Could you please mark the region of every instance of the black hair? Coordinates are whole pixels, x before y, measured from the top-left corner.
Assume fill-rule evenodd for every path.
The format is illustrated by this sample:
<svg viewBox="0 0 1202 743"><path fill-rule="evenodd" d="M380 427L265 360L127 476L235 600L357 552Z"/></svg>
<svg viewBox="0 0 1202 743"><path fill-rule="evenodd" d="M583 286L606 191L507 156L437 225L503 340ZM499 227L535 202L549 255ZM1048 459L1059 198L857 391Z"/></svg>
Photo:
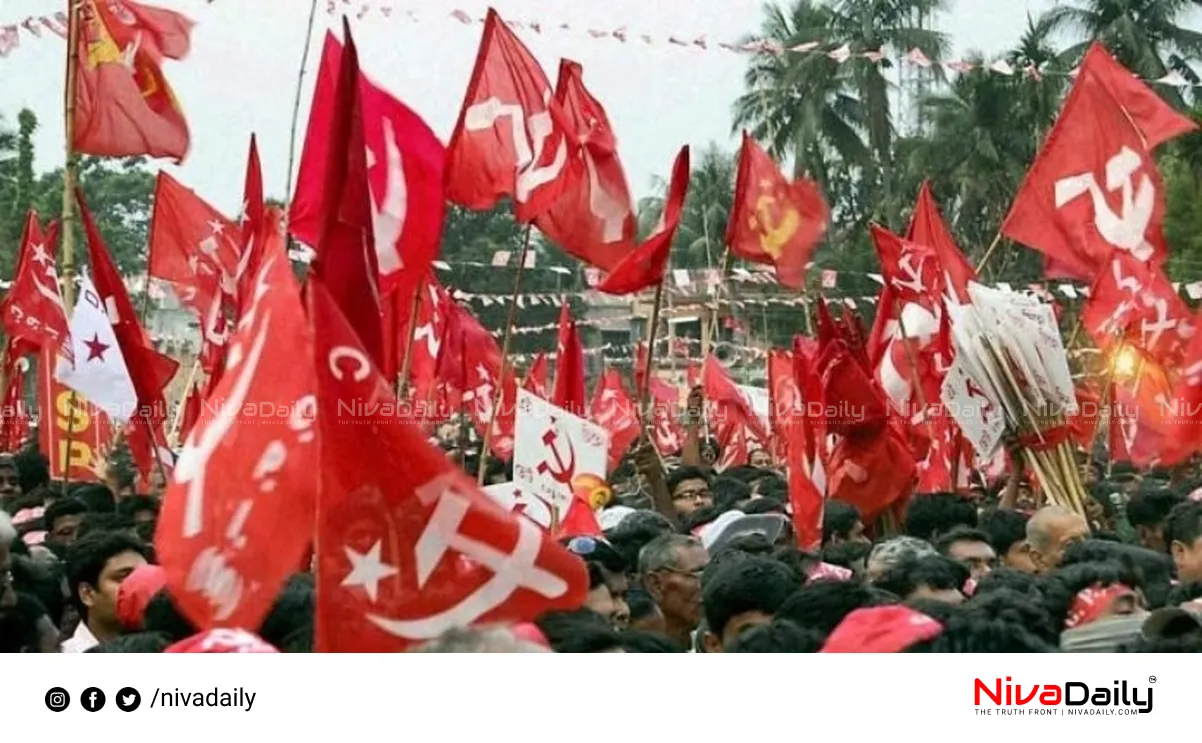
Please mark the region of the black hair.
<svg viewBox="0 0 1202 743"><path fill-rule="evenodd" d="M1192 582L1179 584L1173 587L1166 599L1165 606L1178 606L1182 604L1191 602L1202 598L1202 582Z"/></svg>
<svg viewBox="0 0 1202 743"><path fill-rule="evenodd" d="M697 467L685 465L677 468L667 475L666 481L669 492L674 493L676 486L682 481L694 479L700 479L710 483L711 479L710 475L704 470Z"/></svg>
<svg viewBox="0 0 1202 743"><path fill-rule="evenodd" d="M786 480L782 477L774 472L768 472L757 480L757 493L763 498L770 498L784 502L788 501L788 485Z"/></svg>
<svg viewBox="0 0 1202 743"><path fill-rule="evenodd" d="M165 635L173 642L182 641L200 632L185 617L175 604L168 591L165 587L151 597L143 613L143 630L150 632L157 632Z"/></svg>
<svg viewBox="0 0 1202 743"><path fill-rule="evenodd" d="M91 653L163 653L172 643L169 637L161 633L144 631L122 635L112 641L100 644L85 652Z"/></svg>
<svg viewBox="0 0 1202 743"><path fill-rule="evenodd" d="M635 585L630 587L625 598L629 609L631 622L635 622L654 615L659 611L658 606L642 586Z"/></svg>
<svg viewBox="0 0 1202 743"><path fill-rule="evenodd" d="M855 609L896 603L897 599L881 590L861 583L849 581L815 580L809 583L793 593L778 610L777 616L791 621L803 628L816 632L824 639Z"/></svg>
<svg viewBox="0 0 1202 743"><path fill-rule="evenodd" d="M935 545L940 555L947 555L954 543L961 542L977 542L992 546L992 541L988 533L980 529L964 526L958 526L945 533L941 533Z"/></svg>
<svg viewBox="0 0 1202 743"><path fill-rule="evenodd" d="M1129 523L1133 526L1155 527L1163 524L1168 515L1176 505L1184 501L1184 497L1168 489L1157 488L1153 490L1141 491L1132 496L1127 506L1127 516Z"/></svg>
<svg viewBox="0 0 1202 743"><path fill-rule="evenodd" d="M772 556L774 552L774 546L763 533L747 533L738 535L727 540L713 553L716 554L728 550L737 550L748 554Z"/></svg>
<svg viewBox="0 0 1202 743"><path fill-rule="evenodd" d="M856 507L842 501L832 499L825 502L823 513L823 545L828 542L835 536L847 539L858 521L862 523L862 515Z"/></svg>
<svg viewBox="0 0 1202 743"><path fill-rule="evenodd" d="M285 637L282 642L277 648L283 653L312 653L314 646L314 628L311 626L301 627L295 630Z"/></svg>
<svg viewBox="0 0 1202 743"><path fill-rule="evenodd" d="M891 593L904 600L921 587L925 586L934 590L961 590L970 576L970 571L960 563L941 555L928 555L921 557L904 559L887 569L881 577L873 583L878 587Z"/></svg>
<svg viewBox="0 0 1202 743"><path fill-rule="evenodd" d="M709 581L702 584L702 597L705 617L710 631L721 637L729 621L737 615L750 611L760 611L770 615L775 614L780 607L799 586L795 574L789 568L772 558L735 552L743 557L722 562Z"/></svg>
<svg viewBox="0 0 1202 743"><path fill-rule="evenodd" d="M911 498L905 513L905 533L910 536L933 542L937 536L959 526L977 527L977 512L975 504L969 499L954 493L939 492L927 494L918 494Z"/></svg>
<svg viewBox="0 0 1202 743"><path fill-rule="evenodd" d="M126 516L132 519L138 512L146 511L150 511L157 517L160 511L160 502L155 497L144 495L133 495L118 501L116 508L116 512L121 515Z"/></svg>
<svg viewBox="0 0 1202 743"><path fill-rule="evenodd" d="M1191 547L1202 535L1202 503L1187 501L1176 505L1170 512L1165 521L1165 542L1170 545L1175 541Z"/></svg>
<svg viewBox="0 0 1202 743"><path fill-rule="evenodd" d="M936 638L910 646L905 652L916 653L1043 653L1057 652L1057 647L1043 640L1023 627L1007 619L998 619L976 612L960 610L954 613L944 624L943 630Z"/></svg>
<svg viewBox="0 0 1202 743"><path fill-rule="evenodd" d="M771 623L752 628L734 640L726 652L739 653L815 653L820 650L826 636L816 631L804 628L787 619L775 618Z"/></svg>
<svg viewBox="0 0 1202 743"><path fill-rule="evenodd" d="M746 464L730 467L723 471L722 475L715 479L714 483L716 484L718 479L726 478L736 480L744 484L752 482L767 472L763 469Z"/></svg>
<svg viewBox="0 0 1202 743"><path fill-rule="evenodd" d="M784 502L770 497L760 497L747 502L740 510L747 515L753 515L769 513L775 513L783 515L787 513L787 507Z"/></svg>
<svg viewBox="0 0 1202 743"><path fill-rule="evenodd" d="M89 511L96 513L114 513L116 509L116 500L112 491L105 485L97 483L78 483L69 487L69 496L77 498L85 503Z"/></svg>
<svg viewBox="0 0 1202 743"><path fill-rule="evenodd" d="M974 597L986 595L993 592L1003 590L1009 593L1014 593L1025 595L1038 601L1042 598L1039 581L1033 575L1014 569L1003 567L996 567L978 579L973 595Z"/></svg>
<svg viewBox="0 0 1202 743"><path fill-rule="evenodd" d="M686 534L692 533L696 529L710 523L727 510L717 504L702 507L685 516L682 520L680 531Z"/></svg>
<svg viewBox="0 0 1202 743"><path fill-rule="evenodd" d="M1169 556L1138 546L1095 539L1091 538L1071 545L1065 549L1060 567L1081 563L1110 562L1120 564L1136 573L1143 588L1149 607L1155 609L1164 605L1172 586L1173 561Z"/></svg>
<svg viewBox="0 0 1202 743"><path fill-rule="evenodd" d="M20 653L38 649L39 643L38 629L37 625L41 617L48 615L45 609L34 596L19 591L16 595L16 604L0 614L0 653Z"/></svg>
<svg viewBox="0 0 1202 743"><path fill-rule="evenodd" d="M629 653L670 653L685 652L681 648L660 634L633 630L623 630L618 633L619 647Z"/></svg>
<svg viewBox="0 0 1202 743"><path fill-rule="evenodd" d="M79 595L79 587L84 583L98 588L100 576L109 560L118 555L128 552L134 552L149 560L150 551L147 545L139 539L123 532L98 532L79 539L68 549L66 559L66 570L71 598L79 611L81 619L86 619L86 609Z"/></svg>
<svg viewBox="0 0 1202 743"><path fill-rule="evenodd" d="M67 516L82 515L87 513L89 509L86 503L76 497L67 497L58 499L48 505L43 512L42 521L44 529L49 532L53 532L54 524L59 518Z"/></svg>
<svg viewBox="0 0 1202 743"><path fill-rule="evenodd" d="M26 593L36 598L56 627L61 625L67 603L63 593L63 573L61 562L50 565L39 563L27 556L13 556L11 568L14 588L18 593Z"/></svg>
<svg viewBox="0 0 1202 743"><path fill-rule="evenodd" d="M277 648L281 646L289 635L300 629L314 627L315 587L314 575L307 573L296 573L287 579L277 596L270 610L260 625L257 633L263 640Z"/></svg>
<svg viewBox="0 0 1202 743"><path fill-rule="evenodd" d="M1131 566L1116 562L1086 562L1059 567L1041 579L1041 590L1043 594L1043 605L1054 627L1063 628L1068 617L1071 605L1080 591L1094 585L1099 585L1103 587L1120 584L1139 591L1143 586L1138 574Z"/></svg>
<svg viewBox="0 0 1202 743"><path fill-rule="evenodd" d="M47 486L50 482L49 460L36 448L31 446L23 449L13 456L12 460L17 472L19 484L23 493L28 494L41 487Z"/></svg>
<svg viewBox="0 0 1202 743"><path fill-rule="evenodd" d="M711 484L711 488L713 493L714 503L725 508L731 508L737 503L751 498L751 489L744 481L725 475L714 478Z"/></svg>
<svg viewBox="0 0 1202 743"><path fill-rule="evenodd" d="M580 649L582 644L585 648L598 645L597 634L606 633L610 636L609 645L602 649L610 649L617 645L617 634L609 619L585 607L570 611L556 611L544 613L535 620L536 625L555 652L601 652L594 649ZM589 633L593 634L593 639L578 643L580 636Z"/></svg>
<svg viewBox="0 0 1202 743"><path fill-rule="evenodd" d="M1041 596L1026 594L1004 588L999 588L979 595L975 594L962 607L963 612L977 614L990 621L1006 621L1026 629L1050 645L1055 646L1059 643L1060 627L1052 622L1045 607L1040 603Z"/></svg>
<svg viewBox="0 0 1202 743"><path fill-rule="evenodd" d="M637 566L639 553L645 546L655 539L666 534L673 533L673 528L670 522L662 515L652 511L638 511L628 515L615 527L605 532L606 539L621 554L629 566Z"/></svg>
<svg viewBox="0 0 1202 743"><path fill-rule="evenodd" d="M850 569L863 569L868 556L872 549L872 543L847 541L836 545L825 547L822 552L822 560L830 564Z"/></svg>
<svg viewBox="0 0 1202 743"><path fill-rule="evenodd" d="M1026 539L1026 527L1029 517L1016 511L997 509L993 509L982 515L979 525L980 530L989 535L990 544L1001 559L1015 543L1021 542Z"/></svg>
<svg viewBox="0 0 1202 743"><path fill-rule="evenodd" d="M1116 652L1123 653L1202 653L1202 634L1193 633L1169 638L1147 638L1142 636L1131 642L1119 646Z"/></svg>
<svg viewBox="0 0 1202 743"><path fill-rule="evenodd" d="M77 540L96 533L132 532L134 524L128 517L113 513L108 513L89 511L83 515L77 534Z"/></svg>

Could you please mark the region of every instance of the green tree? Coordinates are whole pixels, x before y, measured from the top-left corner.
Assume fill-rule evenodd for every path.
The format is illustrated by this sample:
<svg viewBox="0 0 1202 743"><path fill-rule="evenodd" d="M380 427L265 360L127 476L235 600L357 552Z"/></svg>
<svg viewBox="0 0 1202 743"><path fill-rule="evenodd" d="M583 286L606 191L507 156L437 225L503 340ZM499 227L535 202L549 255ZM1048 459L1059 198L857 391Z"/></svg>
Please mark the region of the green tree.
<svg viewBox="0 0 1202 743"><path fill-rule="evenodd" d="M33 154L32 137L37 127L36 115L24 108L18 115L18 132L13 132L5 128L0 119L0 240L4 241L0 253L0 276L10 277L14 269L26 212L33 203Z"/></svg>
<svg viewBox="0 0 1202 743"><path fill-rule="evenodd" d="M90 211L107 246L122 274L128 277L144 275L146 270L149 228L155 180L155 174L146 168L146 158L115 159L86 156L79 159L77 175ZM60 168L39 177L35 186L39 211L45 218L58 215L62 207L63 173ZM86 264L86 246L78 219L75 225L76 266Z"/></svg>
<svg viewBox="0 0 1202 743"><path fill-rule="evenodd" d="M1146 79L1157 79L1164 76L1171 68L1195 84L1200 80L1190 61L1202 58L1202 33L1184 26L1190 14L1198 11L1198 0L1073 0L1073 2L1059 5L1048 11L1042 19L1054 31L1062 31L1075 34L1078 41L1064 50L1064 56L1071 61L1079 60L1091 42L1100 41L1129 69ZM1165 89L1161 92L1180 105L1183 99L1175 89Z"/></svg>

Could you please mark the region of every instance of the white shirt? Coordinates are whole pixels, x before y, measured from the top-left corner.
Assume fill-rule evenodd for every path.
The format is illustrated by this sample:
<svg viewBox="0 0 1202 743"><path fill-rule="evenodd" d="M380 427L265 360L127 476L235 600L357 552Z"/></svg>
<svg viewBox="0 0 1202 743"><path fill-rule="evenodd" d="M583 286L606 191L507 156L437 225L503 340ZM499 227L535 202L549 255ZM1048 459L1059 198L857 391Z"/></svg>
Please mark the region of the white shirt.
<svg viewBox="0 0 1202 743"><path fill-rule="evenodd" d="M62 643L61 648L61 652L66 653L83 653L100 644L83 620L81 621L72 637Z"/></svg>

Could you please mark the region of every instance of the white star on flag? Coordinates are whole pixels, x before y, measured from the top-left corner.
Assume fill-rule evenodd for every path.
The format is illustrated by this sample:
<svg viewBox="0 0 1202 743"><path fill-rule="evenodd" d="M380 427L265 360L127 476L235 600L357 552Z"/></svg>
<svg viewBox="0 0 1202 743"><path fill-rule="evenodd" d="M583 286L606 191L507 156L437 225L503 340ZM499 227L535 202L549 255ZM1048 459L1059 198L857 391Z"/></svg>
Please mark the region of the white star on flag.
<svg viewBox="0 0 1202 743"><path fill-rule="evenodd" d="M54 263L46 251L44 245L40 243L36 243L32 245L34 253L33 260L43 265L52 264Z"/></svg>
<svg viewBox="0 0 1202 743"><path fill-rule="evenodd" d="M349 547L344 547L344 551L352 566L352 570L340 585L344 587L361 586L371 601L375 602L378 597L378 585L381 580L398 574L398 568L383 562L381 558L382 540L377 540L370 550L366 553L359 553Z"/></svg>

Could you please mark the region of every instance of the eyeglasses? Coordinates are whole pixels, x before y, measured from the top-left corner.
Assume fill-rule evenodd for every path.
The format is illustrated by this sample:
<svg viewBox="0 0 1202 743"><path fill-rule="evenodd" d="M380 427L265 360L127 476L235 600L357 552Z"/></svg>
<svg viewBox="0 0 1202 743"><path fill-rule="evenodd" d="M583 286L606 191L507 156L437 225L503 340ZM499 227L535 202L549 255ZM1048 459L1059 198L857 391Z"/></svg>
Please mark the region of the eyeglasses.
<svg viewBox="0 0 1202 743"><path fill-rule="evenodd" d="M707 488L702 489L678 491L673 496L673 500L701 500L713 497L711 491Z"/></svg>
<svg viewBox="0 0 1202 743"><path fill-rule="evenodd" d="M658 570L664 572L668 572L687 577L695 578L699 580L703 573L706 566L703 565L690 571L676 568L668 567L659 568Z"/></svg>

